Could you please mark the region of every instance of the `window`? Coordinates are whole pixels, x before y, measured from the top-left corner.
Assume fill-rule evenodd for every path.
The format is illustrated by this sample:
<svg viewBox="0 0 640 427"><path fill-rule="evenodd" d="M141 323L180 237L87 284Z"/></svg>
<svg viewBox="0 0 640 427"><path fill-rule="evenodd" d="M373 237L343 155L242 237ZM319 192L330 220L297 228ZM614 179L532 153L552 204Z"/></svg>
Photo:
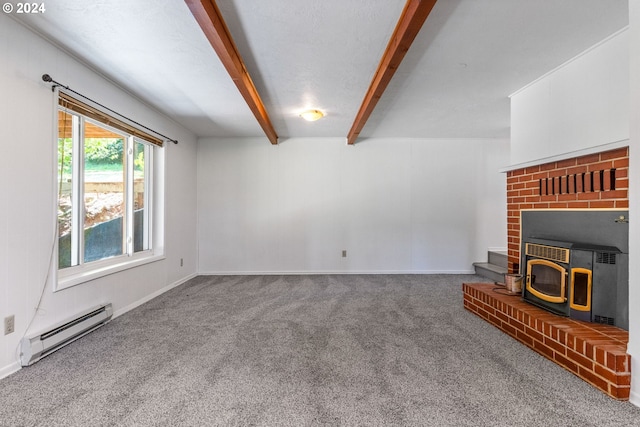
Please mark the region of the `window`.
<svg viewBox="0 0 640 427"><path fill-rule="evenodd" d="M121 269L154 256L153 220L154 216L154 155L157 150L158 140L152 137L144 138L124 124L60 92L60 106L58 110L57 161L57 177L58 197L57 210L58 232L58 290L112 272L114 268Z"/></svg>

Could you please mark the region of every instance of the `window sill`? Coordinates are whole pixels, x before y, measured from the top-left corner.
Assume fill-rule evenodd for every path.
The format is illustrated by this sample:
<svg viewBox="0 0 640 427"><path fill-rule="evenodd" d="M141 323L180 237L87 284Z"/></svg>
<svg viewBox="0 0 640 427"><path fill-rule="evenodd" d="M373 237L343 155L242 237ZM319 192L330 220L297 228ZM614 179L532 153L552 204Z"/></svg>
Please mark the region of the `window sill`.
<svg viewBox="0 0 640 427"><path fill-rule="evenodd" d="M55 292L65 289L102 277L133 268L165 259L165 255L139 254L136 256L123 258L123 257L103 261L99 261L77 268L71 268L70 271L58 271L58 279L54 291Z"/></svg>

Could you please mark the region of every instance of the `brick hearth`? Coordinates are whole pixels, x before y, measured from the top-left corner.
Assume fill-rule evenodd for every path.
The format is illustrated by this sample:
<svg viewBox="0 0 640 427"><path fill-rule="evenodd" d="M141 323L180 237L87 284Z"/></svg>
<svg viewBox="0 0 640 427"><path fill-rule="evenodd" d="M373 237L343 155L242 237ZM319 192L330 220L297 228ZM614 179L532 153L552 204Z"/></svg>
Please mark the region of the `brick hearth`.
<svg viewBox="0 0 640 427"><path fill-rule="evenodd" d="M626 352L628 340L628 332L617 327L578 321L555 315L523 301L518 296L506 295L494 291L496 284L477 283L463 285L464 307L487 321L530 348L573 373L615 399L628 400L630 392L631 367L630 356Z"/></svg>

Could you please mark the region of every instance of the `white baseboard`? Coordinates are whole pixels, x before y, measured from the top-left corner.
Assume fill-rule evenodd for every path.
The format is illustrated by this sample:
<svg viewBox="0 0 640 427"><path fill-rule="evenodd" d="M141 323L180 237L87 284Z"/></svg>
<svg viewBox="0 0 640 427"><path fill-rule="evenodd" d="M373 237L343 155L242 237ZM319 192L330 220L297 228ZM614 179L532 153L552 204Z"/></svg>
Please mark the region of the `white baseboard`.
<svg viewBox="0 0 640 427"><path fill-rule="evenodd" d="M113 319L127 312L132 310L141 305L166 292L176 287L197 276L199 273L193 273L173 283L168 285L153 293L148 295L143 298L115 311L114 310Z"/></svg>
<svg viewBox="0 0 640 427"><path fill-rule="evenodd" d="M475 270L469 270L387 270L361 270L356 271L352 270L346 271L335 270L319 271L217 271L199 272L198 275L248 275L334 275L382 275L386 274L390 275L403 274L428 275L437 274L447 274L451 275L460 274L475 274Z"/></svg>
<svg viewBox="0 0 640 427"><path fill-rule="evenodd" d="M16 361L9 365L0 369L0 380L7 377L12 374L20 370L21 368L21 364Z"/></svg>

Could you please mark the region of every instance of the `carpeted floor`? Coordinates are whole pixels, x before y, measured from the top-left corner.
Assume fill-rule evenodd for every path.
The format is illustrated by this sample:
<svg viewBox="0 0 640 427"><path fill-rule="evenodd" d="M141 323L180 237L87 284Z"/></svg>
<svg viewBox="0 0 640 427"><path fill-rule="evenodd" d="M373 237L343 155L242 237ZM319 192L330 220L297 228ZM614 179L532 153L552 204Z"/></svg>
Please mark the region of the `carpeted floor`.
<svg viewBox="0 0 640 427"><path fill-rule="evenodd" d="M321 275L313 276L200 276L136 309L30 367L0 381L0 425L5 426L188 426L223 425L290 426L314 425L373 426L627 426L640 425L640 410L627 402L617 402L561 368L543 358L462 308L461 282L484 281L477 276L445 275Z"/></svg>

